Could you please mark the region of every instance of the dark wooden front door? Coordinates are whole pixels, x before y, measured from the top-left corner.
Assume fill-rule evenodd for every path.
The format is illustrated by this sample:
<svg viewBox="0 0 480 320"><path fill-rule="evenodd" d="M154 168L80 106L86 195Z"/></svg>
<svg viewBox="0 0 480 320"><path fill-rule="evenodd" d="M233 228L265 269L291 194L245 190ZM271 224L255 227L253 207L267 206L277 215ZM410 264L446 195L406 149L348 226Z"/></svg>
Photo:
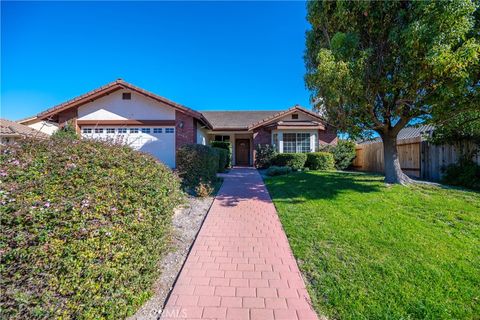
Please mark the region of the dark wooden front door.
<svg viewBox="0 0 480 320"><path fill-rule="evenodd" d="M236 165L244 166L248 166L250 163L250 143L249 139L237 139L236 142Z"/></svg>

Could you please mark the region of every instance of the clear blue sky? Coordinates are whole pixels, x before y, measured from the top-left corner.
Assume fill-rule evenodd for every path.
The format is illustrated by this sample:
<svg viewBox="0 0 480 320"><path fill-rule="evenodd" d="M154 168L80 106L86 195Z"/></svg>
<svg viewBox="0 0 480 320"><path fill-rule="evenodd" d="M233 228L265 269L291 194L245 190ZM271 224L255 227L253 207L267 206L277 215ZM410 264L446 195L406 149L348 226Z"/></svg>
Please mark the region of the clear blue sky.
<svg viewBox="0 0 480 320"><path fill-rule="evenodd" d="M305 32L307 27L305 2L81 2L70 3L54 2L1 2L1 116L14 120L31 115L119 78L198 110L285 109L297 103L309 107L309 93L305 88L303 78L305 71L303 56L305 45Z"/></svg>

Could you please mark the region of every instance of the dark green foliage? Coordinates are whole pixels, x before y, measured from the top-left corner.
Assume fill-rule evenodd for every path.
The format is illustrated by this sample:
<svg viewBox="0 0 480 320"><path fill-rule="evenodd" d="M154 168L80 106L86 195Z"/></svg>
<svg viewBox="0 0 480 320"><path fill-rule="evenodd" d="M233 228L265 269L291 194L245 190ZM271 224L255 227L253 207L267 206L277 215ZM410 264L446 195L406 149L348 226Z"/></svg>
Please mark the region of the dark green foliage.
<svg viewBox="0 0 480 320"><path fill-rule="evenodd" d="M305 166L312 170L331 170L335 169L335 162L332 153L326 152L314 152L312 153L308 153L307 156L307 160Z"/></svg>
<svg viewBox="0 0 480 320"><path fill-rule="evenodd" d="M261 169L268 168L271 164L272 160L276 155L277 154L275 149L274 146L270 145L267 144L263 145L258 144L256 147L255 166L256 167Z"/></svg>
<svg viewBox="0 0 480 320"><path fill-rule="evenodd" d="M195 188L201 183L212 184L216 179L216 175L219 165L219 155L212 147L198 144L190 144L182 147L177 150L177 169L184 185L189 188Z"/></svg>
<svg viewBox="0 0 480 320"><path fill-rule="evenodd" d="M180 181L170 170L151 156L137 152L128 147L98 141L55 138L41 141L25 140L18 144L4 147L0 156L0 174L2 181L0 185L1 251L1 304L0 319L62 318L67 319L120 319L130 315L150 297L152 284L158 276L158 262L168 248L173 210L182 200Z"/></svg>
<svg viewBox="0 0 480 320"><path fill-rule="evenodd" d="M355 148L355 142L348 140L338 140L337 145L328 145L321 147L321 151L332 152L335 162L335 168L339 170L344 170L348 168L351 164L356 155Z"/></svg>
<svg viewBox="0 0 480 320"><path fill-rule="evenodd" d="M470 160L462 160L456 164L452 164L446 167L442 178L442 182L448 184L457 186L461 186L476 190L480 190L480 166Z"/></svg>
<svg viewBox="0 0 480 320"><path fill-rule="evenodd" d="M225 170L228 166L228 150L221 148L215 147L213 148L218 154L218 160L219 158L218 165L218 172L224 172Z"/></svg>
<svg viewBox="0 0 480 320"><path fill-rule="evenodd" d="M267 169L266 174L269 176L273 176L284 175L289 173L293 171L292 170L290 167L286 166L281 167L279 166L271 166Z"/></svg>
<svg viewBox="0 0 480 320"><path fill-rule="evenodd" d="M227 158L227 167L231 167L232 150L230 142L224 141L211 141L210 145L213 147L220 148L224 149L228 151Z"/></svg>
<svg viewBox="0 0 480 320"><path fill-rule="evenodd" d="M307 154L305 153L279 153L273 158L272 163L273 165L278 166L286 166L290 167L294 170L298 170L302 169L305 165L307 158Z"/></svg>
<svg viewBox="0 0 480 320"><path fill-rule="evenodd" d="M66 125L60 128L56 131L53 133L51 137L55 139L56 138L76 139L80 138L79 137L76 131L75 126L71 123L67 123Z"/></svg>

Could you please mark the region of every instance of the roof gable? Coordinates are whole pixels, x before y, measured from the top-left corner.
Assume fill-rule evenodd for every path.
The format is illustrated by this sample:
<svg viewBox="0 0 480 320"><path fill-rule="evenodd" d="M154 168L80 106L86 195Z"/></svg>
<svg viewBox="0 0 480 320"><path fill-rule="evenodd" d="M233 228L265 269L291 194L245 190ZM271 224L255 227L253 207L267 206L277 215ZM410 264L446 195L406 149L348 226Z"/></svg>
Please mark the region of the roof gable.
<svg viewBox="0 0 480 320"><path fill-rule="evenodd" d="M48 138L49 136L42 132L16 122L1 118L0 119L0 134L6 136L26 136L44 138Z"/></svg>
<svg viewBox="0 0 480 320"><path fill-rule="evenodd" d="M297 105L293 107L284 111L282 111L261 120L249 126L249 130L252 130L257 128L263 126L267 125L279 120L284 117L291 114L299 112L303 113L318 121L323 125L325 121L320 115L314 112L307 110L304 108Z"/></svg>
<svg viewBox="0 0 480 320"><path fill-rule="evenodd" d="M67 101L42 112L36 116L40 119L46 119L58 113L69 109L76 108L99 98L107 95L118 90L125 89L138 93L156 101L161 102L177 110L192 116L204 122L207 126L211 126L209 122L204 117L202 114L187 107L172 101L168 99L133 85L120 79L115 81Z"/></svg>

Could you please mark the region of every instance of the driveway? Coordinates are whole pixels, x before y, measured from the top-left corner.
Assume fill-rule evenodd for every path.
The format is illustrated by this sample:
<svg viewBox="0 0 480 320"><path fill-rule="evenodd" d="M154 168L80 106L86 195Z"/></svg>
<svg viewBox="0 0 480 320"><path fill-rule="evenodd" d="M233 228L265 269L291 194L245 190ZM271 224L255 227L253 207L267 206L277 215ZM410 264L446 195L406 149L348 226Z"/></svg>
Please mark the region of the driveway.
<svg viewBox="0 0 480 320"><path fill-rule="evenodd" d="M163 311L161 319L318 319L311 307L307 291L275 209L267 190L258 172L252 168L235 168L225 175L225 180L209 212Z"/></svg>

